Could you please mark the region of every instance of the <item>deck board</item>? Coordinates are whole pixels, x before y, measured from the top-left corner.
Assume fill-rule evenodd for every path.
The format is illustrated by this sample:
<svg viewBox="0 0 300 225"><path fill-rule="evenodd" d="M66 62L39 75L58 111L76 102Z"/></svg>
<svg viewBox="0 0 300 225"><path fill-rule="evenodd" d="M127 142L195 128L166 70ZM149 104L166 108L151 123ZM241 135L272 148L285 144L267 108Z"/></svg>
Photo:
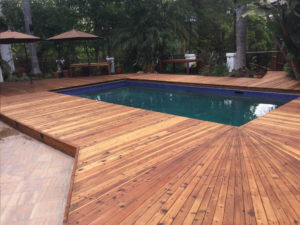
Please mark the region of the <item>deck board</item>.
<svg viewBox="0 0 300 225"><path fill-rule="evenodd" d="M64 142L71 144L79 149L67 224L216 224L296 224L300 222L299 210L300 206L300 97L263 116L240 127L236 127L134 108L69 96L46 91L52 89L61 88L117 79L153 80L165 82L188 83L234 87L263 88L268 91L273 90L292 92L300 92L300 82L288 79L279 72L273 72L261 79L169 75L165 74L108 76L50 80L50 82L38 81L36 86L29 87L24 84L2 84L1 111L2 115Z"/></svg>

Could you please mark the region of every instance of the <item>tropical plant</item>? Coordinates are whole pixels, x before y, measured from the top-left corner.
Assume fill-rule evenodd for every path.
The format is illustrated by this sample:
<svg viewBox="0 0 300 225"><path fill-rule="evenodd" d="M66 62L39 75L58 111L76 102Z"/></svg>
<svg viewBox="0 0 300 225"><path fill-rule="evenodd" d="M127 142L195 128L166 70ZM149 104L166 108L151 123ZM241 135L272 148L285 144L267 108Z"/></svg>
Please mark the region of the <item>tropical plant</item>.
<svg viewBox="0 0 300 225"><path fill-rule="evenodd" d="M267 26L267 22L254 15L252 16L248 16L247 21L247 46L246 50L249 51L268 51L274 49L275 43L273 38L272 33L268 28ZM247 63L248 65L248 61L246 59Z"/></svg>
<svg viewBox="0 0 300 225"><path fill-rule="evenodd" d="M215 76L224 76L228 75L228 68L226 64L227 63L220 63L216 64L210 67L209 74Z"/></svg>
<svg viewBox="0 0 300 225"><path fill-rule="evenodd" d="M294 73L290 65L288 64L290 63L286 63L286 65L285 63L283 69L286 73L287 71L287 76L290 77L294 77Z"/></svg>
<svg viewBox="0 0 300 225"><path fill-rule="evenodd" d="M300 2L297 0L266 0L260 0L253 3L249 4L249 10L242 16L255 15L267 20L267 26L273 33L274 38L278 47L283 55L290 65L292 69L296 79L300 79Z"/></svg>
<svg viewBox="0 0 300 225"><path fill-rule="evenodd" d="M186 0L185 4L189 3L193 8L195 12L197 19L197 23L193 25L194 29L192 42L193 50L199 50L207 52L215 52L221 56L225 54L225 52L231 52L233 48L233 24L234 24L232 15L227 14L227 9L234 7L232 0L213 0L215 1L207 0Z"/></svg>
<svg viewBox="0 0 300 225"><path fill-rule="evenodd" d="M3 27L7 28L7 25L10 29L22 32L25 32L24 25L24 17L22 11L21 5L21 1L19 0L2 0L0 1L1 15L1 19L4 26Z"/></svg>
<svg viewBox="0 0 300 225"><path fill-rule="evenodd" d="M145 65L152 65L157 63L159 58L167 53L176 51L176 49L180 49L180 44L182 39L187 39L187 32L184 22L186 15L191 15L192 11L188 8L184 6L183 1L159 0L147 1L149 0L128 0L125 4L127 19L126 17L127 26L120 27L118 35L115 40L115 45L119 45L122 51L127 53L128 57L132 59L132 63L138 68L143 69Z"/></svg>
<svg viewBox="0 0 300 225"><path fill-rule="evenodd" d="M7 80L10 76L11 75L10 68L7 62L5 61L0 57L0 66L2 70L2 75L4 80Z"/></svg>
<svg viewBox="0 0 300 225"><path fill-rule="evenodd" d="M234 39L234 22L232 12L229 16L226 9L235 7L233 0L151 0L57 0L30 0L32 20L35 35L45 39L73 28L98 35L106 39L90 41L88 45L91 58L95 57L96 61L105 59L107 54L114 56L126 72L131 72L143 69L144 65L156 63L157 58L180 55L181 58L186 51L186 47L189 43L189 26L184 22L191 16L196 16L197 22L193 24L191 31L192 37L192 52L215 52L219 57L224 57L225 53L233 51ZM265 30L266 21L259 23L257 17L251 16L247 21L247 45L246 50L254 51L259 50L270 50L273 46L270 36L269 28ZM24 19L22 11L22 0L0 0L3 15L1 19L13 30L25 32ZM40 65L45 73L45 63L54 62L58 55L57 46L54 42L43 41L36 43L37 54L40 60ZM81 43L71 42L64 42L61 46L62 57L71 62L86 61L86 54L81 54L83 47ZM17 65L25 63L25 56L23 45L13 45L13 54ZM237 6L253 0L235 0Z"/></svg>
<svg viewBox="0 0 300 225"><path fill-rule="evenodd" d="M104 37L104 41L98 41L91 43L90 47L94 48L96 60L98 61L100 56L100 52L102 49L102 58L104 58L108 55L114 55L112 47L112 42L115 34L119 34L118 29L120 25L128 26L125 18L126 12L124 8L124 0L112 0L108 1L102 0L68 0L70 4L75 10L78 14L78 25L83 30L87 32L91 32L102 37Z"/></svg>

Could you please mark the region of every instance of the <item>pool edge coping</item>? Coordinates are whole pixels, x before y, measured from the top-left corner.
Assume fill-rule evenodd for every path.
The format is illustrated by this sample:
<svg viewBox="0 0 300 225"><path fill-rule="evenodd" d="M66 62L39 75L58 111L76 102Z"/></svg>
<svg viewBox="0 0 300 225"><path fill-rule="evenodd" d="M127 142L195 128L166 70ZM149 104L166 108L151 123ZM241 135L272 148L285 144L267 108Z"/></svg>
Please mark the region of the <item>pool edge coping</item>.
<svg viewBox="0 0 300 225"><path fill-rule="evenodd" d="M300 90L295 90L281 89L275 88L253 87L244 86L226 85L213 84L195 83L186 82L174 81L164 81L160 80L142 79L130 78L126 77L128 78L118 78L114 80L105 81L101 82L96 82L81 85L77 85L63 88L53 89L47 90L50 92L56 92L70 90L79 88L96 86L102 84L107 84L117 82L125 81L144 82L154 83L161 84L165 84L178 85L185 86L209 88L226 89L239 90L256 91L272 93L285 94L296 94L300 95Z"/></svg>

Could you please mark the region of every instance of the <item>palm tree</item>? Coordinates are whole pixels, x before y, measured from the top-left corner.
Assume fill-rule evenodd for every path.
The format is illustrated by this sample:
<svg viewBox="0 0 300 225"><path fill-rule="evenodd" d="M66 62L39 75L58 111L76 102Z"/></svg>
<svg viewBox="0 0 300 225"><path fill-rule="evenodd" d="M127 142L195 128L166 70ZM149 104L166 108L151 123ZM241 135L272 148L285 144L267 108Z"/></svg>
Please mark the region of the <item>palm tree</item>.
<svg viewBox="0 0 300 225"><path fill-rule="evenodd" d="M246 65L246 18L242 17L242 16L246 11L246 4L245 4L238 6L236 9L236 52L235 69L239 69Z"/></svg>
<svg viewBox="0 0 300 225"><path fill-rule="evenodd" d="M24 16L25 26L26 33L33 35L33 30L31 13L30 4L30 0L22 0L22 8ZM41 74L41 71L39 65L36 48L34 43L30 43L29 46L30 50L31 66L32 68L31 73L35 75Z"/></svg>
<svg viewBox="0 0 300 225"><path fill-rule="evenodd" d="M121 28L117 36L114 41L116 45L121 46L124 52L126 52L130 54L135 66L142 69L149 65L157 64L157 61L165 54L174 51L179 48L178 44L182 40L187 39L187 32L186 25L184 22L186 15L191 15L192 13L190 9L184 5L184 1L158 0L146 1L148 0L130 0L125 4L126 12L128 16L128 25Z"/></svg>

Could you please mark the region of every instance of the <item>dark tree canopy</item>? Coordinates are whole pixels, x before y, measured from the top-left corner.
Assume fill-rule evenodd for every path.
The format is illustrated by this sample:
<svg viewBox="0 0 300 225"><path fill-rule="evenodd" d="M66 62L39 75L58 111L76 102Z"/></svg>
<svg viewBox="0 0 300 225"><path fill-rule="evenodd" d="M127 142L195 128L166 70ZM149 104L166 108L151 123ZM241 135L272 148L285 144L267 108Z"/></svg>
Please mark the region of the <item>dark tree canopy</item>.
<svg viewBox="0 0 300 225"><path fill-rule="evenodd" d="M234 6L233 0L150 0L42 0L31 0L31 9L34 34L44 39L69 30L73 28L98 35L103 36L105 40L93 41L89 42L89 51L95 60L104 59L106 55L111 54L116 58L118 63L122 63L127 66L128 71L135 71L147 64L155 64L159 58L185 54L188 50L190 33L189 25L186 21L191 16L195 16L197 21L192 24L191 31L191 44L193 53L213 53L223 59L226 52L232 52L234 44L234 21L233 14L228 14L229 7L233 12ZM248 24L247 43L246 50L271 50L274 46L269 30L265 30L265 23L253 17ZM21 0L1 0L2 14L1 18L5 24L17 31L25 32L21 4ZM72 61L84 60L85 54L80 43L65 43L63 47L63 56ZM57 44L49 42L42 42L37 45L38 56L44 59L53 60L57 58ZM22 51L14 51L22 57Z"/></svg>

